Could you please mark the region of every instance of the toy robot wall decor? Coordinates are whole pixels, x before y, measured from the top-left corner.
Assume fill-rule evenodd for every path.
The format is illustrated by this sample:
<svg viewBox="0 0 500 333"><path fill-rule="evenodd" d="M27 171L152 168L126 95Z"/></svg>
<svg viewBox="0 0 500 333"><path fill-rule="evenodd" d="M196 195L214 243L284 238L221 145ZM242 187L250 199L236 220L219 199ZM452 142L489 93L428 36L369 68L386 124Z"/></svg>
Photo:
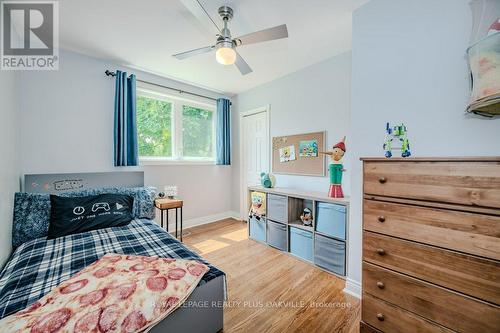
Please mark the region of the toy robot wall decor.
<svg viewBox="0 0 500 333"><path fill-rule="evenodd" d="M390 124L386 122L386 133L383 148L385 152L385 157L389 158L392 157L392 150L401 150L401 157L407 157L411 156L409 141L407 137L407 129L404 124L398 125L391 128ZM394 141L398 142L402 145L399 147L393 147L393 143Z"/></svg>
<svg viewBox="0 0 500 333"><path fill-rule="evenodd" d="M329 155L331 159L329 167L330 177L330 187L328 195L334 198L343 198L344 196L342 188L342 175L344 171L346 171L343 167L341 159L344 155L346 150L345 141L345 136L340 142L333 146L333 150L330 152L321 152L319 153Z"/></svg>

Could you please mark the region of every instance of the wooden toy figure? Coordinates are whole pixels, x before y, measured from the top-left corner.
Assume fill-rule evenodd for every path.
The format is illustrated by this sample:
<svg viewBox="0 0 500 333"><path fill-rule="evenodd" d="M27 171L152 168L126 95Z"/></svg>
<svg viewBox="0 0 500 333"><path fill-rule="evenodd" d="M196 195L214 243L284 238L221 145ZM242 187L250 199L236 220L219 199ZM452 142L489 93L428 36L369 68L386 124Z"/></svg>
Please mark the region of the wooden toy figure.
<svg viewBox="0 0 500 333"><path fill-rule="evenodd" d="M342 189L342 175L345 170L343 166L341 161L344 155L346 150L345 143L345 136L340 142L333 146L333 150L330 152L320 152L323 154L329 155L331 159L329 166L330 178L330 187L328 195L334 198L343 198L344 196Z"/></svg>

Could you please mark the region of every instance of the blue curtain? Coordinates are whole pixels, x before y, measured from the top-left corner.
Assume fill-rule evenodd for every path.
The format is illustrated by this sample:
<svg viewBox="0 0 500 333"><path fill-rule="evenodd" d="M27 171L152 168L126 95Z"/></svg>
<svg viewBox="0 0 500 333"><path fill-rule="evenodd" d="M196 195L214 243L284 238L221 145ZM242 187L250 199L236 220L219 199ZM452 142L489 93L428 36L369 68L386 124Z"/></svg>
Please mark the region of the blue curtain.
<svg viewBox="0 0 500 333"><path fill-rule="evenodd" d="M219 98L217 101L217 118L216 141L216 165L231 165L231 132L230 107L231 103L228 99Z"/></svg>
<svg viewBox="0 0 500 333"><path fill-rule="evenodd" d="M114 166L138 166L137 124L136 123L136 78L133 74L128 77L126 72L116 71L114 117Z"/></svg>

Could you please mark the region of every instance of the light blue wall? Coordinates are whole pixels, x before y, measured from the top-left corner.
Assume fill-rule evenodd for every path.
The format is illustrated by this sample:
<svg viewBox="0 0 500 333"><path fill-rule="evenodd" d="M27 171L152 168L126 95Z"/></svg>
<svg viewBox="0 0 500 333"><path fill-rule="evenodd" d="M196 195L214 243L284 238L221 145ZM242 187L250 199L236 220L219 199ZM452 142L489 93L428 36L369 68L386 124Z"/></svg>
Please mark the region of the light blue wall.
<svg viewBox="0 0 500 333"><path fill-rule="evenodd" d="M352 174L349 264L348 277L356 281L361 281L361 207L362 171L359 156L383 156L382 147L386 122L404 122L408 126L410 142L414 156L453 156L500 155L500 119L490 120L475 116L464 115L464 111L469 95L468 69L465 54L471 30L471 14L467 0L373 0L354 12L353 19L352 76L351 146L351 162Z"/></svg>
<svg viewBox="0 0 500 333"><path fill-rule="evenodd" d="M103 74L106 69L120 69L135 73L140 79L214 97L221 97L218 94L195 87L140 71L124 68L111 62L67 51L61 51L59 71L22 72L20 78L22 93L20 101L22 132L22 173L33 173L92 172L117 170L113 166L113 123L114 79ZM229 212L230 208L231 167L211 165L164 165L162 166L144 166L146 184L163 188L163 185L177 185L185 205L184 220L198 219Z"/></svg>
<svg viewBox="0 0 500 333"><path fill-rule="evenodd" d="M327 147L331 147L345 135L347 136L347 152L344 159L347 170L343 186L348 196L350 188L349 146L351 138L349 134L351 57L351 52L346 52L322 62L310 66L273 81L237 95L234 99L237 112L243 112L270 104L270 137L320 131L327 131ZM327 192L329 187L329 178L285 175L276 175L277 181L277 186ZM233 167L233 192L232 211L238 210L240 197L240 177L239 164ZM233 155L238 156L239 140L238 133L235 133L233 146L235 151ZM233 128L238 128L237 117L234 117Z"/></svg>
<svg viewBox="0 0 500 333"><path fill-rule="evenodd" d="M10 255L13 205L14 192L19 191L19 179L20 175L19 154L20 144L19 146L18 100L17 72L3 71L0 74L0 269Z"/></svg>

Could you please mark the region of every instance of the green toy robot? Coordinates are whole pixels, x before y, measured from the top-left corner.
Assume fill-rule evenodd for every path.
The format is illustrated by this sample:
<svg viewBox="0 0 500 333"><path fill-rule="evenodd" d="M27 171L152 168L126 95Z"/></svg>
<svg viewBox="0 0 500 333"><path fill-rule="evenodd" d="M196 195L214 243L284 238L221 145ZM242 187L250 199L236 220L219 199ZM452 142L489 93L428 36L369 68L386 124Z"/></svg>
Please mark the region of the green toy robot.
<svg viewBox="0 0 500 333"><path fill-rule="evenodd" d="M389 123L386 123L386 134L384 143L383 148L385 152L385 157L389 158L392 157L392 150L401 149L401 157L405 158L411 156L409 141L407 137L407 129L404 124L398 125L391 128ZM398 141L402 144L400 148L393 148L392 144L394 140Z"/></svg>

